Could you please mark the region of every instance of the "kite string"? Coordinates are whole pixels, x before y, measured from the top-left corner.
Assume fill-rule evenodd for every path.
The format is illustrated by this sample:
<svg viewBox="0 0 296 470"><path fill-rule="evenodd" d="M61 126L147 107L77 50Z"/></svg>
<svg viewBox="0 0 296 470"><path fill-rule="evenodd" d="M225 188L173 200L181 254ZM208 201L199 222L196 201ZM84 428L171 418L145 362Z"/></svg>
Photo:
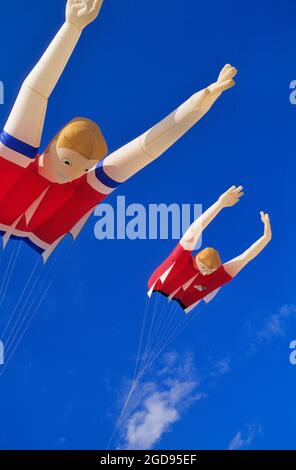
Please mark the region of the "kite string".
<svg viewBox="0 0 296 470"><path fill-rule="evenodd" d="M115 423L113 431L110 438L107 446L107 450L109 450L111 443L130 402L131 399L147 367L145 359L146 353L150 353L149 344L150 337L154 333L153 330L155 315L157 314L157 310L159 302L160 295L157 295L154 303L152 317L150 325L148 324L149 331L148 336L144 345L144 353L141 361L139 365L135 367L135 370L129 391L119 416ZM148 302L146 298L144 313L144 316L142 324L142 329L140 341L137 358L137 364L139 358L141 354L141 346L143 343L143 339L145 328L147 314L149 314L151 304L150 297ZM161 308L161 311L165 311L167 306L165 303ZM177 306L172 304L169 309L171 310Z"/></svg>
<svg viewBox="0 0 296 470"><path fill-rule="evenodd" d="M140 367L136 367L135 371L128 394L123 406L120 414L115 424L107 446L108 451L116 432L118 429L130 402L131 399L142 378L150 366L154 363L161 353L181 332L193 319L193 314L188 322L186 315L185 319L183 316L177 318L178 320L175 326L180 326L176 329L174 328L170 333L169 337L165 336L160 344L160 348L154 355L152 354L149 361L141 362ZM177 312L179 304L176 302L171 304L169 309L171 312L171 316L174 311ZM149 310L151 304L149 301L147 310L147 298L146 300L144 314L144 319ZM139 352L141 349L142 337L144 333L142 330L137 359L137 363L139 358ZM155 302L153 313L153 318L155 315L158 303ZM162 308L161 312L165 311L166 303ZM148 337L151 336L152 322ZM147 349L147 345L146 343L145 352ZM143 320L143 328L145 324ZM182 301L184 293L181 298ZM158 328L158 323L156 323L156 324ZM153 334L154 338L155 334Z"/></svg>
<svg viewBox="0 0 296 470"><path fill-rule="evenodd" d="M152 350L154 348L160 343L163 337L169 329L170 328L173 323L174 325L176 311L179 305L175 303L177 302L171 301L170 307L166 309L165 321L163 323L162 327L159 331L155 333L155 338Z"/></svg>
<svg viewBox="0 0 296 470"><path fill-rule="evenodd" d="M149 352L151 356L154 348L154 350L158 350L159 346L162 342L165 337L166 337L167 333L171 327L172 326L173 328L176 322L177 322L179 317L176 317L177 312L179 305L176 301L172 301L172 308L170 305L169 309L166 309L165 311L167 315L165 316L169 316L169 318L168 322L164 322L162 329L159 334L157 334L155 343ZM185 291L183 291L182 295L179 300L182 301L185 293ZM149 361L149 358L147 355L145 362L146 365Z"/></svg>
<svg viewBox="0 0 296 470"><path fill-rule="evenodd" d="M142 323L139 343L136 361L133 377L126 400L125 401L120 414L116 422L110 438L107 447L107 451L110 446L114 436L119 426L120 422L124 415L129 403L132 396L137 386L139 377L140 377L141 365L140 361L141 359L141 353L143 345L145 328L151 308L151 297L147 295L145 305L143 318Z"/></svg>
<svg viewBox="0 0 296 470"><path fill-rule="evenodd" d="M152 365L160 354L161 354L161 352L165 350L170 343L177 337L186 326L189 322L187 318L185 317L186 318L179 319L179 320L174 326L171 330L159 345L158 349L155 350L151 356L150 361L147 366L147 368L152 366Z"/></svg>
<svg viewBox="0 0 296 470"><path fill-rule="evenodd" d="M114 427L107 445L106 450L109 450L113 439L119 427L121 421L126 411L132 397L138 385L138 380L136 379L131 382L131 385L128 394L123 406L120 414L115 423Z"/></svg>
<svg viewBox="0 0 296 470"><path fill-rule="evenodd" d="M151 297L147 296L149 295L147 294L145 305L144 314L142 322L141 331L137 354L135 367L134 371L133 380L137 377L138 369L140 358L144 336L145 326L147 322L147 317L148 313L150 310Z"/></svg>
<svg viewBox="0 0 296 470"><path fill-rule="evenodd" d="M31 282L33 276L34 275L40 261L40 255L38 255L36 262L34 266L23 290L20 296L12 314L3 334L3 338L8 329L13 318L17 313L17 317L9 334L8 339L4 342L8 344L8 349L6 346L6 354L8 352L23 324L25 319L25 316L22 320L14 336L13 333L16 328L18 324L19 320L21 320L22 313L25 309L26 305L30 303L36 285L41 276L41 272L38 273L35 279L32 283ZM19 305L23 299L28 287L31 283L31 288L30 289L26 299L24 303L21 308L19 314L17 311ZM13 336L12 340L9 345L9 341L11 336ZM38 294L41 291L39 290Z"/></svg>
<svg viewBox="0 0 296 470"><path fill-rule="evenodd" d="M25 314L21 320L21 318L22 314L25 310L31 299L32 294L39 279L41 275L39 272L31 286L31 288L28 294L27 298L22 306L12 329L6 341L6 354L8 354L15 340L25 321L26 317L26 315ZM38 261L35 266L34 271L35 271L38 264ZM20 323L18 327L17 326L19 322L20 319Z"/></svg>
<svg viewBox="0 0 296 470"><path fill-rule="evenodd" d="M150 353L151 347L153 343L155 335L155 330L159 328L160 319L161 315L159 313L159 309L160 308L160 313L161 313L166 310L167 304L166 306L166 301L162 307L160 307L159 306L159 300L161 297L160 295L158 296L154 296L155 298L155 303L156 311L154 312L157 318L157 320L155 324L153 324L151 319L150 330L150 339L149 343L147 338L148 334L148 332L146 336L146 345L145 350L142 351L141 360L139 371L140 372L143 368L147 358Z"/></svg>
<svg viewBox="0 0 296 470"><path fill-rule="evenodd" d="M154 351L152 351L151 358L159 351L164 349L163 345L170 341L171 336L178 336L178 333L184 322L185 325L188 317L183 310L181 313L181 308L178 302L174 300L175 304L175 307L172 312L172 320L168 326L168 327L163 333L155 347ZM180 299L182 302L184 292Z"/></svg>
<svg viewBox="0 0 296 470"><path fill-rule="evenodd" d="M143 352L140 363L135 369L135 372L133 380L138 380L142 373L145 368L145 364L151 353L151 349L154 345L153 346L154 341L157 337L157 330L159 329L160 325L165 318L165 311L169 309L167 309L167 303L164 303L160 309L160 313L158 313L158 309L156 307L155 313L158 318L155 324L155 329L154 327L155 333L153 330L154 325L150 325L151 332L150 345L146 344L146 349L145 347L146 355ZM139 346L138 357L141 356L141 343ZM170 311L176 306L172 304L169 307ZM150 304L148 304L148 313L149 309ZM159 306L155 302L155 306ZM158 300L161 295L158 296ZM147 338L145 342L147 343ZM147 314L147 312L144 313ZM144 321L143 324L144 327ZM150 298L149 301L150 303ZM146 303L147 305L147 300Z"/></svg>
<svg viewBox="0 0 296 470"><path fill-rule="evenodd" d="M143 372L146 368L155 349L155 345L154 342L161 344L162 337L165 337L166 332L174 318L174 311L179 307L173 301L167 309L167 299L160 309L160 313L158 315L158 303L161 296L159 293L156 297L153 314L153 317L162 317L157 319L156 323L151 321L150 329L148 337L148 340L146 340L146 347L139 367L138 372L134 377L136 380ZM159 328L162 334L158 339L158 332ZM169 323L165 322L167 315L169 318Z"/></svg>
<svg viewBox="0 0 296 470"><path fill-rule="evenodd" d="M151 367L155 362L162 352L176 339L180 334L193 320L196 316L197 315L191 314L189 319L188 321L186 316L185 321L183 318L183 323L181 327L176 331L174 335L170 335L172 336L163 344L161 348L156 355L152 358L150 362L147 366L147 369Z"/></svg>
<svg viewBox="0 0 296 470"><path fill-rule="evenodd" d="M149 351L149 344L152 331L154 323L155 318L155 314L156 314L159 301L159 297L158 296L155 300L154 305L153 312L150 324L149 333L146 341L146 345L143 354L143 360L144 362L148 349Z"/></svg>
<svg viewBox="0 0 296 470"><path fill-rule="evenodd" d="M6 292L13 274L15 265L19 255L22 244L20 243L16 251L16 246L15 244L11 253L5 275L3 279L3 280L0 291L0 307L1 309L5 296ZM10 268L11 263L12 267ZM7 277L7 282L6 280Z"/></svg>
<svg viewBox="0 0 296 470"><path fill-rule="evenodd" d="M159 314L158 315L158 320L156 324L155 331L152 336L151 343L151 345L154 345L154 343L158 336L159 331L161 332L162 330L165 326L166 315L165 315L167 308L167 304L165 301L164 303ZM171 315L169 314L168 314L169 316ZM171 308L171 303L170 306Z"/></svg>
<svg viewBox="0 0 296 470"><path fill-rule="evenodd" d="M37 266L39 262L39 258L38 258L34 267L27 281L23 290L18 299L18 301L14 308L14 309L6 326L3 332L2 337L4 340L6 332L8 331L9 327L17 312L18 307L21 302L22 301L27 289L36 270ZM19 318L19 315L14 323L14 324L10 334L8 338L5 342L7 344L10 337L13 331L14 330Z"/></svg>
<svg viewBox="0 0 296 470"><path fill-rule="evenodd" d="M139 345L133 377L127 396L120 413L115 423L109 440L106 449L109 450L110 446L115 435L119 427L121 421L125 413L132 396L137 387L142 367L142 348L146 349L147 338L145 343L144 337L145 329L151 308L151 298L147 295L145 303L144 313L142 323ZM155 310L156 305L155 303L154 308Z"/></svg>
<svg viewBox="0 0 296 470"><path fill-rule="evenodd" d="M9 260L7 264L6 265L6 270L4 276L3 274L0 290L0 298L2 297L2 293L6 280L6 278L8 274L10 267L11 262L13 258L14 253L16 248L16 245L14 244L10 254L9 256ZM2 253L2 258L4 258L4 250Z"/></svg>
<svg viewBox="0 0 296 470"><path fill-rule="evenodd" d="M69 253L73 246L73 241L70 246L62 258L60 263L55 271L42 296L34 309L29 321L25 327L13 349L5 363L0 372L0 377L2 376L5 370L12 358L18 346L33 320L39 308L48 292L64 262L66 257ZM32 301L25 315L25 320L30 313L30 311L34 305L34 303L39 295L42 289L43 285L42 285ZM53 271L53 266L51 271ZM44 284L46 282L45 278Z"/></svg>
<svg viewBox="0 0 296 470"><path fill-rule="evenodd" d="M153 349L152 349L150 353L150 357L151 357L160 349L162 345L170 335L171 334L175 331L179 324L183 321L184 317L184 313L180 311L180 307L178 303L175 301L173 301L174 305L169 314L170 318L167 324L157 339ZM149 358L148 361L149 363Z"/></svg>
<svg viewBox="0 0 296 470"><path fill-rule="evenodd" d="M197 311L193 312L189 315L187 314L184 319L184 316L182 319L176 326L175 330L172 331L169 337L167 337L166 341L164 341L161 347L157 353L152 358L150 362L147 366L147 369L152 366L161 353L163 351L167 348L172 341L177 338L186 327L194 320L197 315ZM200 306L198 311L199 313L203 311L204 305ZM182 295L181 300L181 302L183 297Z"/></svg>
<svg viewBox="0 0 296 470"><path fill-rule="evenodd" d="M173 315L173 311L175 307L175 304L173 303L168 306L167 303L167 299L165 299L165 302L163 308L164 314L163 318L164 318L163 324L162 324L160 329L158 326L158 329L159 333L154 332L153 342L151 342L151 346L145 357L142 362L142 369L146 368L146 365L149 360L152 351L155 347L155 342L156 344L160 341L158 335L162 335L164 330L166 330L167 326L167 317L169 317L169 322L170 322ZM161 294L156 294L159 295Z"/></svg>
<svg viewBox="0 0 296 470"><path fill-rule="evenodd" d="M133 376L127 397L125 401L120 414L116 422L112 433L107 446L107 450L109 450L110 445L117 430L119 426L120 422L124 415L133 394L137 387L139 379L142 374L142 370L141 363L139 364L141 356L141 352L143 343L145 327L146 326L148 313L150 312L151 302L151 297L147 295L145 303L144 314L142 324L138 349L135 367ZM157 306L158 302L155 302L153 312L153 319L157 310ZM151 332L153 322L152 320L150 327ZM145 349L146 350L147 345L147 341L146 339Z"/></svg>

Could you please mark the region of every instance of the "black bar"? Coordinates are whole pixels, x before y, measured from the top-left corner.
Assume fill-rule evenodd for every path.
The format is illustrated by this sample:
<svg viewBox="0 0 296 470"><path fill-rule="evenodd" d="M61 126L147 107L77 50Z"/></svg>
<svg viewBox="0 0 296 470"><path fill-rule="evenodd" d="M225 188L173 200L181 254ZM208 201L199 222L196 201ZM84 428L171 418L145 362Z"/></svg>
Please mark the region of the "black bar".
<svg viewBox="0 0 296 470"><path fill-rule="evenodd" d="M146 468L150 465L195 465L209 464L218 469L220 464L235 465L258 463L270 463L270 465L283 462L296 462L296 451L191 451L175 451L101 451L97 451L0 451L0 464L4 462L13 464L16 463L45 463L50 466L51 464L72 463L77 466L81 464L82 470L90 464L95 468L100 465L105 467L108 465L120 465L126 468L140 468L143 464Z"/></svg>

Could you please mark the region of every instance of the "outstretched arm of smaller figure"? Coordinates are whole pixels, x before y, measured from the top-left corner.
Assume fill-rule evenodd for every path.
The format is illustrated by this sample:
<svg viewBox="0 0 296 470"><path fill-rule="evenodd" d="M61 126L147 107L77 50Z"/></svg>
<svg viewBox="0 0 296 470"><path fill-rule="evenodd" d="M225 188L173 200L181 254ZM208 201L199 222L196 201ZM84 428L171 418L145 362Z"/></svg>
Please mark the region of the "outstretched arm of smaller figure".
<svg viewBox="0 0 296 470"><path fill-rule="evenodd" d="M226 191L226 192L222 194L216 202L193 223L185 233L182 238L180 243L185 250L190 251L194 250L200 237L202 233L206 228L220 212L223 208L235 206L239 202L241 197L244 195L242 186L237 187L233 186Z"/></svg>
<svg viewBox="0 0 296 470"><path fill-rule="evenodd" d="M272 233L269 215L263 212L260 213L261 219L264 225L264 232L263 236L259 239L241 255L223 265L225 270L231 277L234 277L249 263L255 258L259 255L272 239Z"/></svg>

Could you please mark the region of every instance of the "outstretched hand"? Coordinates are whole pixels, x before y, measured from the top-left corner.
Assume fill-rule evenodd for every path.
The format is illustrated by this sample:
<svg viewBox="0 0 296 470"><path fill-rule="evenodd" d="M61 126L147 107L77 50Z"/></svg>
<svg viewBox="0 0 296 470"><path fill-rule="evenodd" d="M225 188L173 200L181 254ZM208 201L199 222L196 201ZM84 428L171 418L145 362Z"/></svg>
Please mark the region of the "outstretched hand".
<svg viewBox="0 0 296 470"><path fill-rule="evenodd" d="M226 64L221 71L218 78L216 82L212 84L207 88L210 92L211 94L218 95L225 91L226 90L233 87L235 84L234 78L237 73L237 69L229 64Z"/></svg>
<svg viewBox="0 0 296 470"><path fill-rule="evenodd" d="M222 207L231 207L235 205L239 202L241 198L244 194L242 186L236 187L237 186L233 186L230 188L224 193L220 196L219 201L221 203Z"/></svg>
<svg viewBox="0 0 296 470"><path fill-rule="evenodd" d="M102 6L104 0L67 0L66 13L66 18L67 22L71 23L78 27L81 30L85 28L85 27L96 19Z"/></svg>
<svg viewBox="0 0 296 470"><path fill-rule="evenodd" d="M271 240L272 236L272 234L270 220L269 214L262 211L260 212L261 220L264 225L264 236Z"/></svg>

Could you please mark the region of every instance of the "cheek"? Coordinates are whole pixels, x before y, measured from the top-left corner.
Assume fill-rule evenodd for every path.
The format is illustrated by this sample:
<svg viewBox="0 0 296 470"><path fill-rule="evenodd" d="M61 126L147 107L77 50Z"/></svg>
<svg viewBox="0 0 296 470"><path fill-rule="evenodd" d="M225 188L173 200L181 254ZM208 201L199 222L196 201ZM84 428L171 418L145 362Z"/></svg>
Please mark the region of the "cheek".
<svg viewBox="0 0 296 470"><path fill-rule="evenodd" d="M73 173L74 173L76 178L81 177L84 173L85 175L85 171L80 168L75 168Z"/></svg>
<svg viewBox="0 0 296 470"><path fill-rule="evenodd" d="M49 155L47 158L48 164L53 168L60 168L62 164L61 160L55 155Z"/></svg>

